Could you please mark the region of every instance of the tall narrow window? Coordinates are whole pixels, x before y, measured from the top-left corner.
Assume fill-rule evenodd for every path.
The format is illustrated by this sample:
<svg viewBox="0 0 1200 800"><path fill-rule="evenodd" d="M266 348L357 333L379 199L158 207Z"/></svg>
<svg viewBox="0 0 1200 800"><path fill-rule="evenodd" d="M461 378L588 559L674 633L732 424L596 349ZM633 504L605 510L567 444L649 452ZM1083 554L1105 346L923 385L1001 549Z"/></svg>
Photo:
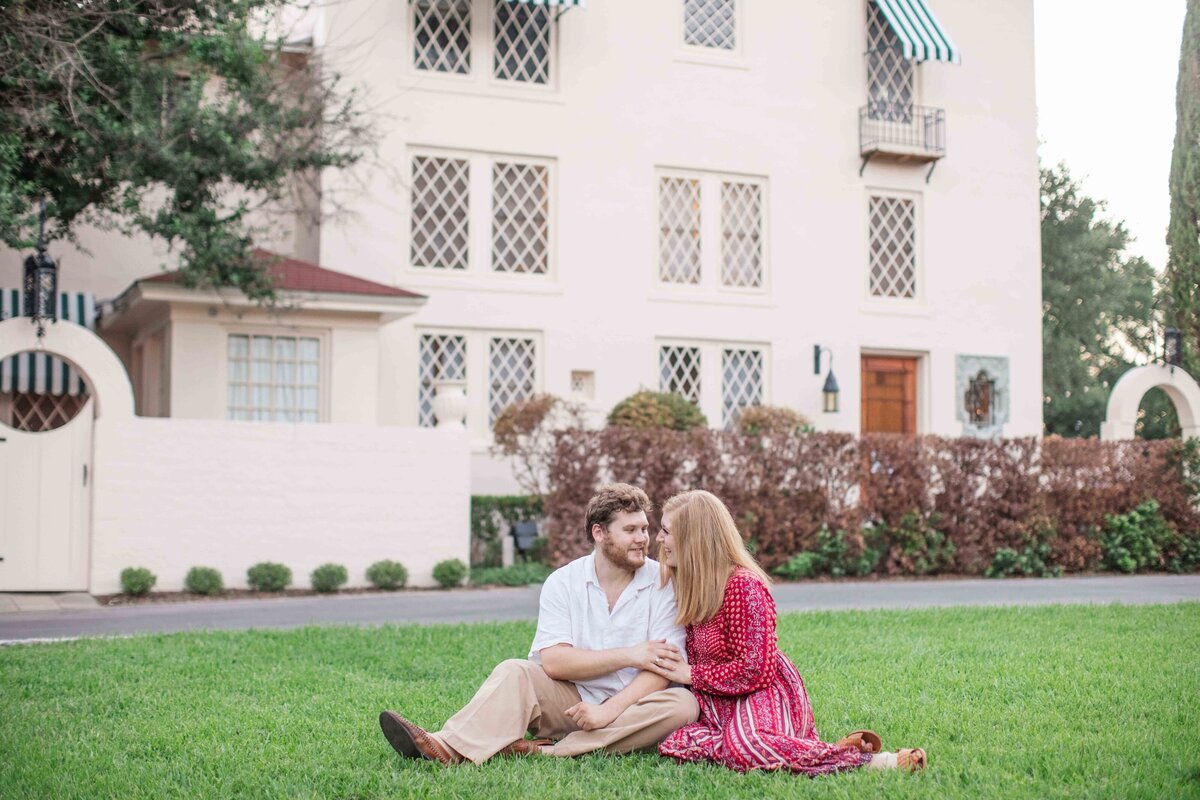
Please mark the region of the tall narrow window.
<svg viewBox="0 0 1200 800"><path fill-rule="evenodd" d="M661 177L659 188L660 254L659 274L662 281L668 283L699 284L701 275L700 199L700 180L691 178Z"/></svg>
<svg viewBox="0 0 1200 800"><path fill-rule="evenodd" d="M875 297L888 298L914 298L917 292L916 227L916 211L914 200L899 197L871 196L869 202L870 294Z"/></svg>
<svg viewBox="0 0 1200 800"><path fill-rule="evenodd" d="M759 288L762 284L762 187L754 183L723 181L721 185L722 269L722 282L725 286Z"/></svg>
<svg viewBox="0 0 1200 800"><path fill-rule="evenodd" d="M424 156L415 156L412 161L411 266L435 269L463 270L467 268L469 252L469 164L465 159Z"/></svg>
<svg viewBox="0 0 1200 800"><path fill-rule="evenodd" d="M868 0L867 5L868 24L867 33L868 112L871 119L906 123L911 121L915 94L914 87L914 62L904 57L902 46L898 38L876 3Z"/></svg>
<svg viewBox="0 0 1200 800"><path fill-rule="evenodd" d="M728 429L734 428L739 421L742 409L750 406L762 404L764 391L764 364L762 351L751 349L734 349L728 348L723 350L722 359L722 417L724 426Z"/></svg>
<svg viewBox="0 0 1200 800"><path fill-rule="evenodd" d="M659 352L660 382L660 391L679 395L699 406L701 395L701 355L699 347L689 346L661 346Z"/></svg>
<svg viewBox="0 0 1200 800"><path fill-rule="evenodd" d="M436 382L444 380L466 381L467 377L466 357L467 353L466 337L459 335L423 334L420 336L419 373L418 424L424 427L434 427L437 421L433 406Z"/></svg>
<svg viewBox="0 0 1200 800"><path fill-rule="evenodd" d="M684 16L684 41L686 45L730 51L736 49L736 0L684 0L683 6Z"/></svg>
<svg viewBox="0 0 1200 800"><path fill-rule="evenodd" d="M499 162L493 164L492 177L493 220L492 231L492 268L497 272L547 274L549 267L549 169L543 165Z"/></svg>
<svg viewBox="0 0 1200 800"><path fill-rule="evenodd" d="M552 9L547 5L495 0L494 13L494 75L497 79L538 84L550 83L552 47L551 37L552 23Z"/></svg>
<svg viewBox="0 0 1200 800"><path fill-rule="evenodd" d="M295 422L318 422L320 413L319 383L320 357L319 339L306 337L287 337L237 334L228 336L228 419L233 420L249 420Z"/></svg>
<svg viewBox="0 0 1200 800"><path fill-rule="evenodd" d="M536 344L533 339L502 337L495 337L490 340L489 353L489 428L503 409L512 403L532 396L536 386Z"/></svg>
<svg viewBox="0 0 1200 800"><path fill-rule="evenodd" d="M996 397L995 382L985 371L981 371L970 380L968 390L965 399L967 413L970 424L979 427L988 427L995 424L995 405Z"/></svg>
<svg viewBox="0 0 1200 800"><path fill-rule="evenodd" d="M471 70L471 0L410 0L413 36L413 64L416 70L458 74L468 74Z"/></svg>

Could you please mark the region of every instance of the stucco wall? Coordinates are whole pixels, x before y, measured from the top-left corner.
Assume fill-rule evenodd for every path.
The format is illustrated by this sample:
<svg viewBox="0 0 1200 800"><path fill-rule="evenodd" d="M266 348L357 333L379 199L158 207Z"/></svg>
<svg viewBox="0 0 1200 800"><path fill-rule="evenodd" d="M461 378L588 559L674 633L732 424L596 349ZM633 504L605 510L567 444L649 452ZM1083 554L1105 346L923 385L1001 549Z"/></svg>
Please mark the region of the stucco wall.
<svg viewBox="0 0 1200 800"><path fill-rule="evenodd" d="M411 586L433 585L432 565L446 558L469 559L469 488L467 437L442 430L345 425L298 425L139 418L110 422L102 418L95 426L94 499L90 590L95 593L119 592L119 571L128 566L145 566L158 576L157 590L179 590L191 566L213 566L222 572L227 587L246 587L246 568L260 561L281 561L293 570L295 587L308 588L311 569L333 561L349 568L351 586L367 585L364 568L380 559L398 560L408 566Z"/></svg>

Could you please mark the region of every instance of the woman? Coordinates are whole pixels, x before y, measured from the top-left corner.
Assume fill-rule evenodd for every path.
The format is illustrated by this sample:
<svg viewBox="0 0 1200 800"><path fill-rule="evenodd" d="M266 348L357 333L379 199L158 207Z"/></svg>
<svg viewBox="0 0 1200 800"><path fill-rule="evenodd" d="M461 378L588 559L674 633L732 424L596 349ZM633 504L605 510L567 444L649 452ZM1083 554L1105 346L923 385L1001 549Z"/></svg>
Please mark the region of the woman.
<svg viewBox="0 0 1200 800"><path fill-rule="evenodd" d="M813 776L864 766L918 769L925 765L925 754L920 748L881 754L879 737L870 731L858 731L833 745L819 740L805 686L793 663L776 646L776 609L768 589L769 579L748 553L727 507L714 495L705 491L693 491L674 496L663 507L663 520L657 540L664 581L673 580L681 624L686 625L687 662L663 659L655 671L674 682L690 685L700 705L700 720L675 731L658 747L661 754L683 761L710 760L739 771L784 769Z"/></svg>

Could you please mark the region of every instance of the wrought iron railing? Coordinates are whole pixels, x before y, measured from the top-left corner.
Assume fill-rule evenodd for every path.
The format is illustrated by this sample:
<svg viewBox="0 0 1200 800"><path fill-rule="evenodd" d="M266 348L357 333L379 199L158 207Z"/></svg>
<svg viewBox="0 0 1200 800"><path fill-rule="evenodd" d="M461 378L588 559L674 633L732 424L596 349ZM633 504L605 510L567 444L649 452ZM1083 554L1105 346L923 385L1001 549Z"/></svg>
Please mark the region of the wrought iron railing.
<svg viewBox="0 0 1200 800"><path fill-rule="evenodd" d="M945 109L881 101L874 101L860 109L859 120L860 152L864 155L880 152L884 153L893 152L924 155L933 158L941 158L946 153L945 120Z"/></svg>

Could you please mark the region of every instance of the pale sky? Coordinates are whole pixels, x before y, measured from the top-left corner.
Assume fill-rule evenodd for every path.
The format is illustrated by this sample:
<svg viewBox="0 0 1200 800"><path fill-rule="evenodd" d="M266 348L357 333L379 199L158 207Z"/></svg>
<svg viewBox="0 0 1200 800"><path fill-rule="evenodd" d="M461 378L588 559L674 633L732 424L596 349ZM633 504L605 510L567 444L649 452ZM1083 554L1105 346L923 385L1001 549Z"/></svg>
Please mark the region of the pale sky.
<svg viewBox="0 0 1200 800"><path fill-rule="evenodd" d="M1090 196L1108 201L1107 217L1123 220L1136 240L1129 250L1146 258L1160 272L1166 264L1165 234L1169 218L1169 174L1175 127L1175 90L1186 0L1035 0L1036 80L1041 162L1048 165L1064 160Z"/></svg>

